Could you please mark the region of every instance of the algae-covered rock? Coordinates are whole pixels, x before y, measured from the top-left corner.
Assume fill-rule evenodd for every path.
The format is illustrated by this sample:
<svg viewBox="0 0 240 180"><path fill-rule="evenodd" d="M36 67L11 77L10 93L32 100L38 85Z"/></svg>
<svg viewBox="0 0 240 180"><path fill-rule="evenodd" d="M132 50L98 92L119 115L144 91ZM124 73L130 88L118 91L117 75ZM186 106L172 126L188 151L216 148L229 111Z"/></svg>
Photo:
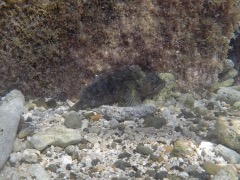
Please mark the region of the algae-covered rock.
<svg viewBox="0 0 240 180"><path fill-rule="evenodd" d="M233 105L235 102L240 101L240 91L238 91L234 89L233 89L230 87L226 87L219 89L217 92L217 100L223 101L229 104Z"/></svg>
<svg viewBox="0 0 240 180"><path fill-rule="evenodd" d="M18 88L30 95L63 99L67 97L77 98L80 90L96 76L110 73L125 65L139 65L147 71L164 72L172 72L176 78L178 87L187 91L194 89L201 90L210 86L216 81L221 71L229 49L229 41L232 37L240 19L240 0L214 1L199 0L195 3L191 3L187 0L181 1L170 0L166 1L149 0L129 1L121 1L117 0L105 1L96 0L92 1L67 1L61 0L55 1L19 1L11 0L0 3L0 65L1 78L0 83L0 93L13 88Z"/></svg>
<svg viewBox="0 0 240 180"><path fill-rule="evenodd" d="M174 143L173 155L178 156L189 157L194 154L196 149L196 145L190 140L182 139L180 139L175 142Z"/></svg>
<svg viewBox="0 0 240 180"><path fill-rule="evenodd" d="M229 87L233 85L234 81L234 79L230 79L220 82L216 82L213 87L213 90L216 91L220 89L222 87Z"/></svg>

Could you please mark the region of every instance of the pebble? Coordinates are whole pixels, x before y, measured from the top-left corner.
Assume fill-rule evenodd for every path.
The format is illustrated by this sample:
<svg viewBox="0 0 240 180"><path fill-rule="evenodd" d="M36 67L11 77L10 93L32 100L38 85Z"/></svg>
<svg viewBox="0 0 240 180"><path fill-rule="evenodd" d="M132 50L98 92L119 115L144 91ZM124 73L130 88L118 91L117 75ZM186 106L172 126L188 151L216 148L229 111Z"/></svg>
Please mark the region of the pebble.
<svg viewBox="0 0 240 180"><path fill-rule="evenodd" d="M49 166L45 169L55 173L58 171L56 170L60 167L56 164L49 164Z"/></svg>
<svg viewBox="0 0 240 180"><path fill-rule="evenodd" d="M155 179L158 180L164 180L162 179L167 178L168 173L166 171L162 171L157 173L156 172Z"/></svg>
<svg viewBox="0 0 240 180"><path fill-rule="evenodd" d="M125 170L127 168L131 167L131 164L128 162L121 160L117 160L114 164L115 167L121 169L121 170Z"/></svg>
<svg viewBox="0 0 240 180"><path fill-rule="evenodd" d="M124 152L118 155L119 160L120 159L129 158L132 156L131 154L127 152Z"/></svg>
<svg viewBox="0 0 240 180"><path fill-rule="evenodd" d="M82 127L82 121L84 118L84 116L83 115L79 115L79 113L73 111L69 111L71 112L64 114L65 122L64 120L64 125L68 128L77 129Z"/></svg>
<svg viewBox="0 0 240 180"><path fill-rule="evenodd" d="M136 148L136 152L137 152L143 155L147 155L147 156L153 153L153 150L152 149L148 147L143 145L144 144L139 144Z"/></svg>
<svg viewBox="0 0 240 180"><path fill-rule="evenodd" d="M29 163L37 163L38 161L38 156L40 153L40 152L34 149L25 149L23 152L22 157L22 161Z"/></svg>

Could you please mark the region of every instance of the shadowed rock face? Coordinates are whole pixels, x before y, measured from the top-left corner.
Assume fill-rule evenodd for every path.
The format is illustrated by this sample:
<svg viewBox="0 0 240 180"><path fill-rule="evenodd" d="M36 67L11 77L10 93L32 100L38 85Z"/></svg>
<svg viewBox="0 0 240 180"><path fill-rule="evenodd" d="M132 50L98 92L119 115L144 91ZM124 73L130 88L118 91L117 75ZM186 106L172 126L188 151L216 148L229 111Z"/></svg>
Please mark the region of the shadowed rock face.
<svg viewBox="0 0 240 180"><path fill-rule="evenodd" d="M93 83L92 83L82 90L80 97L80 101L72 108L76 110L83 109L88 107L93 108L102 105L112 104L117 102L125 106L132 106L139 105L143 99L150 95L154 94L160 90L165 86L165 82L161 79L154 73L147 73L141 70L141 69L137 64L132 66L126 66L113 73L109 74L110 75L101 76L95 79Z"/></svg>

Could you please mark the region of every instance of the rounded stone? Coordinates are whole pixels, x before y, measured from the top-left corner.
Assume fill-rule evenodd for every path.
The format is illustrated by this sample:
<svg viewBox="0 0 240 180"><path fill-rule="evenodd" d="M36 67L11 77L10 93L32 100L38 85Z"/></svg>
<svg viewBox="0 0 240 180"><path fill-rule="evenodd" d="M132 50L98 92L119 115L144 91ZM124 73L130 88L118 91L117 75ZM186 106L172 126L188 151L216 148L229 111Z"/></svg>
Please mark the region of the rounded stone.
<svg viewBox="0 0 240 180"><path fill-rule="evenodd" d="M194 143L190 140L182 139L180 139L174 142L173 155L178 156L183 156L188 157L194 154L195 152L196 147Z"/></svg>
<svg viewBox="0 0 240 180"><path fill-rule="evenodd" d="M148 147L143 145L144 144L139 144L136 148L136 152L137 152L143 155L149 155L153 153L153 150L152 149Z"/></svg>
<svg viewBox="0 0 240 180"><path fill-rule="evenodd" d="M81 128L82 124L82 120L85 118L82 116L81 116L76 112L71 111L71 112L64 114L65 122L64 120L64 125L68 128L76 129Z"/></svg>

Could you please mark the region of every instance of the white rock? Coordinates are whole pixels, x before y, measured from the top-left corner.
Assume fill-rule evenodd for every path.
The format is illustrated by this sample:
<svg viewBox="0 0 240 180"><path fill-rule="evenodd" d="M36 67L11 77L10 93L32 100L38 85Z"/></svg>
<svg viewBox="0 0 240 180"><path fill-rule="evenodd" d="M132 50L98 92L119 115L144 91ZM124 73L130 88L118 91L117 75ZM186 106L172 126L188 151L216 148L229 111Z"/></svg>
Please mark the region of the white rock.
<svg viewBox="0 0 240 180"><path fill-rule="evenodd" d="M85 120L82 120L82 124L81 129L82 130L86 128L88 128L89 124L89 121L87 119L83 119Z"/></svg>
<svg viewBox="0 0 240 180"><path fill-rule="evenodd" d="M231 163L235 164L239 164L240 162L240 154L239 154L235 151L224 146L220 144L216 146L215 151L217 153L224 157L225 159L226 160Z"/></svg>
<svg viewBox="0 0 240 180"><path fill-rule="evenodd" d="M61 158L61 164L63 168L65 168L67 164L72 164L72 157L68 155L63 155Z"/></svg>

